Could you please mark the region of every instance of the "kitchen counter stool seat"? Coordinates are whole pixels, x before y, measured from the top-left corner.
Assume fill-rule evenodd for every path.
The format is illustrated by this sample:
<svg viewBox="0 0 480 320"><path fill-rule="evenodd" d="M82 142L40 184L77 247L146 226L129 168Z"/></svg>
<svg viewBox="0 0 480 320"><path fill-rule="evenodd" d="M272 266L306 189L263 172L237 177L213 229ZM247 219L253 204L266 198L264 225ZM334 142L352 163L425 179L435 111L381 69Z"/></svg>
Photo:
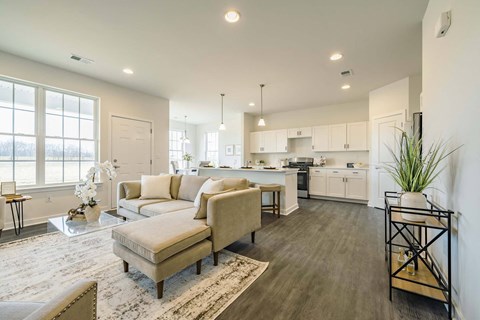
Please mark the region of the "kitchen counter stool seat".
<svg viewBox="0 0 480 320"><path fill-rule="evenodd" d="M277 184L255 184L255 187L260 189L263 196L263 193L271 192L272 194L272 203L270 204L262 204L262 210L265 211L272 212L273 214L277 214L277 217L280 218L280 204L281 198L280 194L282 187L281 185Z"/></svg>

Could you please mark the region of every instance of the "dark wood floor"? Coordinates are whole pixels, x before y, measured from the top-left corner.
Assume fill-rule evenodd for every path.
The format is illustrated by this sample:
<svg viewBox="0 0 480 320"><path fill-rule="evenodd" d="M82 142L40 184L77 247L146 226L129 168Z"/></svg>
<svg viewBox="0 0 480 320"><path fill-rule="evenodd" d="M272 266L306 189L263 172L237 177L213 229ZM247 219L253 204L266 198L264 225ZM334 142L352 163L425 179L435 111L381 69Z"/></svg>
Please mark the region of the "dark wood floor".
<svg viewBox="0 0 480 320"><path fill-rule="evenodd" d="M318 200L300 200L300 209L288 216L283 216L279 219L274 218L272 214L264 213L262 219L263 228L256 233L256 244L251 244L249 234L226 249L258 260L270 262L269 267L262 276L258 279L220 315L218 319L226 320L243 319L410 319L446 319L448 314L442 304L412 295L394 291L393 302L388 300L388 278L384 259L383 234L383 212L362 205ZM31 236L49 231L46 224L24 228L20 237ZM0 242L12 241L19 238L10 230L3 233Z"/></svg>

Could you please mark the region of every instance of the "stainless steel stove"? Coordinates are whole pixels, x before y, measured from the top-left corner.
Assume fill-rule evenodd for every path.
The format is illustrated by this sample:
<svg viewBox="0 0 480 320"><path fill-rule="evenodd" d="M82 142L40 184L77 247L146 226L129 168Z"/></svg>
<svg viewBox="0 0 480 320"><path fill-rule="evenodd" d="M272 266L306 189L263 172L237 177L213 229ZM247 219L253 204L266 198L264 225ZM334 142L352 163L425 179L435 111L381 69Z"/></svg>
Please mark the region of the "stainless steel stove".
<svg viewBox="0 0 480 320"><path fill-rule="evenodd" d="M308 168L313 165L314 159L307 157L297 157L288 159L288 168L298 168L299 170L297 173L297 193L299 198L308 198L308 183L309 179L308 172L309 172Z"/></svg>

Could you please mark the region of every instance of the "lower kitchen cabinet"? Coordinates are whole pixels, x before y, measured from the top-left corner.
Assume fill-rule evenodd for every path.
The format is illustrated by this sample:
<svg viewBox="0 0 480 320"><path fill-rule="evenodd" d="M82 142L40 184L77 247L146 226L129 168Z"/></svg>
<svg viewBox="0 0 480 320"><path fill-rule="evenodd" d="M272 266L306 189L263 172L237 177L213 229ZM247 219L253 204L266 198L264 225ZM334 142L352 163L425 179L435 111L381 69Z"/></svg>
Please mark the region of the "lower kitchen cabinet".
<svg viewBox="0 0 480 320"><path fill-rule="evenodd" d="M367 170L353 170L318 168L310 168L309 194L313 196L322 196L361 200L367 200Z"/></svg>
<svg viewBox="0 0 480 320"><path fill-rule="evenodd" d="M309 174L309 195L326 196L327 194L326 171L323 169L310 169Z"/></svg>

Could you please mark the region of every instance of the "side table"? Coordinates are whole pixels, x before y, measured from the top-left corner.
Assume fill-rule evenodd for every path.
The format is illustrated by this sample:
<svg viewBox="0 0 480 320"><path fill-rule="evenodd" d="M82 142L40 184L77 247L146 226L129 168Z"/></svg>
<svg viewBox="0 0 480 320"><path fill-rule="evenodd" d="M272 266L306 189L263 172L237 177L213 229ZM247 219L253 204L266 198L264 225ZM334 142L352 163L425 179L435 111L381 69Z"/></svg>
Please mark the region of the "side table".
<svg viewBox="0 0 480 320"><path fill-rule="evenodd" d="M19 236L22 228L23 230L24 224L24 202L32 199L32 197L27 195L24 195L24 196L16 198L7 198L6 201L7 204L10 204L11 211L15 234ZM18 221L18 227L17 229L16 218Z"/></svg>

